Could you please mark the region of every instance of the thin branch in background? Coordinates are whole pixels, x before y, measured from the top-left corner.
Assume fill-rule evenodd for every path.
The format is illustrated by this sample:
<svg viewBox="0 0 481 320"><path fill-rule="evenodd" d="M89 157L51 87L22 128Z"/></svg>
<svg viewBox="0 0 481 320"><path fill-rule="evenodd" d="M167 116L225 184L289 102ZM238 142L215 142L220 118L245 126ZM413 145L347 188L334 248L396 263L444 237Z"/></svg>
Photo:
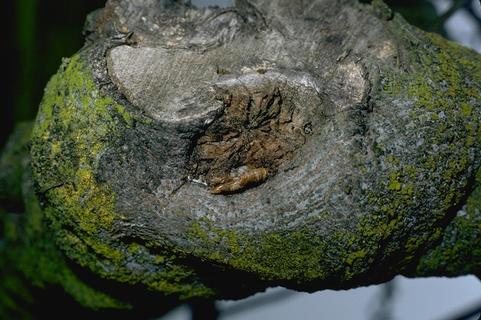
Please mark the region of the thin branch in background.
<svg viewBox="0 0 481 320"><path fill-rule="evenodd" d="M269 304L277 303L284 300L291 298L299 293L289 290L282 290L272 293L268 294L264 294L258 297L249 299L247 301L243 302L236 303L235 305L220 310L220 316L225 317L234 315L242 313L249 310L250 311L256 308L264 307Z"/></svg>
<svg viewBox="0 0 481 320"><path fill-rule="evenodd" d="M454 0L452 6L443 14L438 17L433 23L430 29L435 29L439 27L445 23L453 14L457 12L460 8L468 6L471 0Z"/></svg>
<svg viewBox="0 0 481 320"><path fill-rule="evenodd" d="M379 296L377 296L376 305L369 319L375 320L379 320L380 319L385 320L389 320L394 319L393 312L393 306L395 302L396 289L395 280L385 283L381 288L381 292Z"/></svg>
<svg viewBox="0 0 481 320"><path fill-rule="evenodd" d="M479 315L479 318L476 319L481 320L481 303L477 305L466 310L464 310L457 315L454 316L446 319L447 320L467 320L472 319L477 316Z"/></svg>
<svg viewBox="0 0 481 320"><path fill-rule="evenodd" d="M470 2L466 4L465 9L470 15L477 23L478 25L478 27L481 31L481 17L476 13L476 9L475 6L477 5L481 7L481 0L479 0L479 4L475 4L478 2L474 1L470 1Z"/></svg>

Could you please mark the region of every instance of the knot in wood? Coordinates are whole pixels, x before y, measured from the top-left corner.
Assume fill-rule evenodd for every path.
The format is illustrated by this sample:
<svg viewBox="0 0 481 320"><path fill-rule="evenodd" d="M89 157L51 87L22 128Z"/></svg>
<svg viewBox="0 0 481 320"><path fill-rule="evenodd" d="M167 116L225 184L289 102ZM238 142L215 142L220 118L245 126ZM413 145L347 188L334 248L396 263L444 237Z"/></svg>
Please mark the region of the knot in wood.
<svg viewBox="0 0 481 320"><path fill-rule="evenodd" d="M213 193L228 193L240 191L263 182L270 176L274 175L282 165L292 159L294 152L304 144L308 136L312 134L312 119L306 119L303 112L307 105L302 103L301 90L291 83L287 83L283 74L278 72L264 70L238 76L225 76L216 83L217 99L223 102L224 110L197 139L191 158L193 170L192 175L203 181L207 182Z"/></svg>

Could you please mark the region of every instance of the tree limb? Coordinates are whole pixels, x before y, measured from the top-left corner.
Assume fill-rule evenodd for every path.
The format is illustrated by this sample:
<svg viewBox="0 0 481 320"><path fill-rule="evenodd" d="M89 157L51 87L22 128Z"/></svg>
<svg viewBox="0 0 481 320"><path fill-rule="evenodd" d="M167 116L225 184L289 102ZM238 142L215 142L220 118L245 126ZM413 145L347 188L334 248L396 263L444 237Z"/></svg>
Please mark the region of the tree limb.
<svg viewBox="0 0 481 320"><path fill-rule="evenodd" d="M198 297L241 297L275 284L307 291L347 288L385 281L400 273L416 276L455 275L479 272L478 257L466 254L479 243L477 190L464 210L457 214L477 185L474 178L481 162L481 65L478 53L415 29L378 0L369 5L350 0L286 1L243 1L233 9L196 9L190 6L163 6L157 1L112 0L89 20L87 45L65 62L47 86L32 136L31 163L46 223L60 252L77 265L106 280L186 300ZM453 241L460 249L451 251Z"/></svg>

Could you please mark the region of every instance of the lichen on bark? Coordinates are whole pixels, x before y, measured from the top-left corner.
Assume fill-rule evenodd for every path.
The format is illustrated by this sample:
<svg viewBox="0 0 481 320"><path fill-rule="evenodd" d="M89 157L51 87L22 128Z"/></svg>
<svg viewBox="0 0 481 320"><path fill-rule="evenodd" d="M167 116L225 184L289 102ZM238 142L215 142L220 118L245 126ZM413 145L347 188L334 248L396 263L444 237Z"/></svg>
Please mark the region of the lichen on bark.
<svg viewBox="0 0 481 320"><path fill-rule="evenodd" d="M18 125L2 154L0 169L4 174L0 180L2 184L6 182L20 191L14 198L9 198L8 202L20 201L23 205L15 212L2 211L0 217L2 228L2 240L0 248L0 260L3 281L0 290L2 305L0 317L5 318L29 318L27 306L33 305L38 297L32 293L32 288L49 288L53 286L61 287L67 294L71 296L81 305L88 308L122 309L130 307L128 303L119 301L105 293L90 286L82 280L71 270L67 260L56 244L53 236L35 195L31 173L28 149L33 123L23 123ZM8 168L13 165L18 166L17 171Z"/></svg>
<svg viewBox="0 0 481 320"><path fill-rule="evenodd" d="M59 255L105 280L178 299L244 296L273 284L309 291L331 288L345 288L385 281L400 273L414 275L478 273L477 254L464 267L459 264L478 243L478 191L474 176L481 163L481 62L477 53L412 27L378 0L369 5L351 1L317 0L309 4L293 1L240 1L233 9L197 9L189 5L147 1L140 4L124 0L113 0L89 19L87 44L74 57L65 60L46 88L33 133L30 153L34 180L43 211L39 211ZM262 170L265 176L230 193L211 192L217 181L235 181L248 170ZM107 297L95 300L99 307L112 307L118 302ZM73 289L69 292L81 303L85 297ZM66 279L49 278L50 282L69 283ZM82 302L94 308L94 302Z"/></svg>
<svg viewBox="0 0 481 320"><path fill-rule="evenodd" d="M481 265L480 261L481 253L480 249L481 241L481 218L480 214L481 198L481 171L478 171L475 184L475 188L462 208L444 231L441 243L437 246L429 251L421 258L420 262L416 268L410 275L425 276L448 276L452 277L469 274L473 274L479 277L481 272Z"/></svg>
<svg viewBox="0 0 481 320"><path fill-rule="evenodd" d="M115 213L115 195L107 185L101 183L96 177L99 159L108 146L108 142L121 132L128 129L136 119L120 105L97 89L93 81L89 70L78 55L65 61L59 72L50 82L40 108L37 123L33 133L31 154L33 158L38 159L33 166L34 178L38 184L39 191L46 199L45 213L52 225L58 244L69 257L102 277L128 283L143 283L147 288L168 294L175 293L185 298L196 296L208 296L210 289L196 282L192 275L192 271L176 264L169 252L165 254L161 251L153 253L146 248L149 244L132 240L127 243L118 243L111 235L114 228L114 221L124 219Z"/></svg>

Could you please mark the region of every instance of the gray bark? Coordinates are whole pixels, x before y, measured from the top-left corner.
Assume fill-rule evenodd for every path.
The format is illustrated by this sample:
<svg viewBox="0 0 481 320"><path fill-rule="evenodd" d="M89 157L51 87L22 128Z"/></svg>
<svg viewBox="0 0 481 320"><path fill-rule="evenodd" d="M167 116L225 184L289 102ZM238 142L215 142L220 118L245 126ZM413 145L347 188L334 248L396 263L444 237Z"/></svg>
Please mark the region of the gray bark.
<svg viewBox="0 0 481 320"><path fill-rule="evenodd" d="M474 178L480 164L481 70L479 55L414 28L379 1L364 5L352 0L283 1L245 0L228 9L197 9L181 2L112 0L87 20L87 44L74 59L66 61L46 91L32 139L32 163L34 178L57 244L69 259L109 280L134 284L187 299L196 296L239 297L273 284L311 291L329 288L345 288L385 281L400 273L415 275L443 274L436 259L419 260L442 241L443 231L477 185ZM465 273L478 273L475 262ZM477 242L477 235L464 249Z"/></svg>

